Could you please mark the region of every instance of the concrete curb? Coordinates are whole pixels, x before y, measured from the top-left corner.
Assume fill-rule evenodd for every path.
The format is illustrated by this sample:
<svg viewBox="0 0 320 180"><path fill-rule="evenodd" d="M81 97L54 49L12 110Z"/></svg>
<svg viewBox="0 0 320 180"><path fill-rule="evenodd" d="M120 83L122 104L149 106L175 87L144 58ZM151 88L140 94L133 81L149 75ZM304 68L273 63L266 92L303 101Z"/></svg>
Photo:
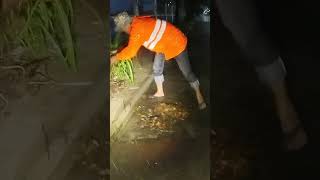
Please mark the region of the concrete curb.
<svg viewBox="0 0 320 180"><path fill-rule="evenodd" d="M143 82L144 82L141 86L134 94L134 96L124 102L131 102L129 103L123 103L123 105L122 106L118 106L117 109L115 109L117 112L113 120L110 119L110 134L111 140L115 140L117 135L126 124L131 116L133 111L133 107L135 106L138 101L147 90L150 86L153 81L153 76L147 76ZM110 104L110 109L112 105L113 104Z"/></svg>
<svg viewBox="0 0 320 180"><path fill-rule="evenodd" d="M69 145L64 145L60 140L60 143L57 143L55 149L60 148L64 149L64 153L59 153L57 152L54 158L57 159L56 162L51 162L51 166L47 164L46 156L45 155L37 165L37 168L35 168L30 176L30 180L33 179L44 179L47 177L40 176L39 172L46 170L51 169L50 173L45 173L48 174L47 179L50 180L60 180L64 178L68 171L72 168L74 161L72 154L76 151L79 146L76 141L72 141ZM141 97L146 91L149 87L153 80L153 76L147 75L143 81L141 88L137 89L133 94L135 95L130 98L126 101L131 101L124 108L118 107L117 111L119 112L117 115L117 124L111 124L116 127L116 131L111 135L116 136L122 128L128 121L133 112L133 108L138 101ZM73 132L71 136L73 140L76 140L78 136L84 132L89 122L85 119L92 117L99 112L103 112L104 106L102 103L99 103L99 108L98 106L90 107L90 113L85 116L82 114L77 114L72 118L72 122L68 123L65 127L68 131ZM92 96L88 96L84 102L91 101L97 101L102 98L94 95ZM95 91L95 93L89 93L92 94L99 94L97 91L103 87L102 83ZM86 103L79 106L86 107ZM79 128L74 128L77 126Z"/></svg>
<svg viewBox="0 0 320 180"><path fill-rule="evenodd" d="M139 86L139 88L134 90L128 90L122 91L121 95L117 95L113 98L110 99L110 137L111 141L115 140L119 132L125 126L132 114L133 109L137 102L148 89L153 81L152 68L153 63L152 62L154 55L153 53L145 49L141 49L138 54L138 58L141 64L139 70L136 71L137 75L139 74L140 77L136 76L136 86Z"/></svg>
<svg viewBox="0 0 320 180"><path fill-rule="evenodd" d="M43 156L42 160L37 164L37 168L33 169L33 170L30 176L30 180L37 179L59 180L63 179L67 173L72 167L74 162L74 158L72 156L79 146L76 141L71 141L69 145L64 145L60 138L60 142L61 143L57 142L54 149L64 149L64 152L56 153L52 155L56 160L56 162L51 162L51 165L47 164L47 157ZM86 115L82 113L76 114L72 119L65 127L67 131L72 132L70 139L75 140L83 133L90 122L86 119L89 119L98 113L104 112L103 110L105 105L101 101L101 96L96 96L102 93L99 90L107 88L103 83L97 87L93 88L91 92L91 96L88 96L84 102L92 101L93 102L99 101L96 106L88 108L86 103L79 105L79 108L85 108L91 112ZM116 136L117 134L128 121L133 112L133 108L138 101L141 97L146 91L149 87L153 80L153 76L148 75L142 82L141 88L140 88L135 91L133 96L126 101L130 101L130 103L123 103L128 105L123 108L119 106L117 110L119 112L117 118L116 131L114 131L113 136ZM42 172L44 170L48 171L50 168L50 172L46 173L48 177L40 176L39 172Z"/></svg>

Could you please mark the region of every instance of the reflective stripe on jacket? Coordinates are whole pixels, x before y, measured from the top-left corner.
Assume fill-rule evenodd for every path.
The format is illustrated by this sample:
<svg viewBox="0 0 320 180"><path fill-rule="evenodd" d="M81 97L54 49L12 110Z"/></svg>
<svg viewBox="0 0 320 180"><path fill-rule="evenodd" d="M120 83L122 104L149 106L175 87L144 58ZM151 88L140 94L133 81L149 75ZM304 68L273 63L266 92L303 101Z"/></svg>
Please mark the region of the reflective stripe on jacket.
<svg viewBox="0 0 320 180"><path fill-rule="evenodd" d="M148 49L157 53L162 53L165 55L165 59L168 60L180 54L186 48L187 42L187 38L180 30L170 23L163 20L151 18L152 17L134 17L130 28L129 41L128 46L116 55L117 59L121 60L133 58L137 53L141 46L143 46Z"/></svg>

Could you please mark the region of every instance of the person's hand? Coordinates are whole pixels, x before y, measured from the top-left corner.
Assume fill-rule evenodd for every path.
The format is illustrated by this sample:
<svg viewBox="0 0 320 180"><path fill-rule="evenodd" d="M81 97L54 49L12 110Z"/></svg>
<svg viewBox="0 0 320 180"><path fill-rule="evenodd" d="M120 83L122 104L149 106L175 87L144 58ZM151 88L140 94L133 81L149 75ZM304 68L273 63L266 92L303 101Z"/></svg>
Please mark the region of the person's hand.
<svg viewBox="0 0 320 180"><path fill-rule="evenodd" d="M116 62L117 60L116 56L114 55L115 56L111 56L110 59L110 64L112 64Z"/></svg>

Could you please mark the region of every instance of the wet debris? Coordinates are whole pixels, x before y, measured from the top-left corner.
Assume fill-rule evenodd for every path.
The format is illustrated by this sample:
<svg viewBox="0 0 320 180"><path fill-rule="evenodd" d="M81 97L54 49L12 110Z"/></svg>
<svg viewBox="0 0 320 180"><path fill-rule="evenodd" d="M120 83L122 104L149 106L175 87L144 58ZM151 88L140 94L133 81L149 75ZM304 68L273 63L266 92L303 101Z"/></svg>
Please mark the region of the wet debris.
<svg viewBox="0 0 320 180"><path fill-rule="evenodd" d="M103 169L105 170L100 170L99 173L100 176L105 176L110 175L110 170L108 169Z"/></svg>
<svg viewBox="0 0 320 180"><path fill-rule="evenodd" d="M180 103L156 102L158 103L150 104L149 106L145 105L141 105L136 108L136 113L139 119L140 119L137 123L139 128L146 128L150 130L159 131L164 133L173 132L174 126L177 122L186 120L190 114L189 109L185 107Z"/></svg>
<svg viewBox="0 0 320 180"><path fill-rule="evenodd" d="M5 98L3 94L0 93L0 112L1 112L6 109L9 103L10 102L6 99L8 98Z"/></svg>
<svg viewBox="0 0 320 180"><path fill-rule="evenodd" d="M96 151L97 149L97 148L94 144L90 143L90 144L85 146L86 149L85 149L84 153L87 155L91 153L92 151Z"/></svg>
<svg viewBox="0 0 320 180"><path fill-rule="evenodd" d="M96 170L97 168L97 164L93 163L89 165L89 169Z"/></svg>
<svg viewBox="0 0 320 180"><path fill-rule="evenodd" d="M79 157L75 162L76 168L79 168L80 171L84 170L93 174L100 177L102 179L107 179L108 174L109 170L107 164L108 159L107 154L108 152L106 148L109 143L109 141L105 139L105 128L101 120L105 116L98 114L96 118L95 116L90 127L89 131L78 139L80 148L74 153Z"/></svg>
<svg viewBox="0 0 320 180"><path fill-rule="evenodd" d="M245 178L249 176L251 172L250 159L255 159L254 157L258 154L256 150L258 148L254 146L249 146L240 142L239 137L233 136L231 132L224 130L216 129L218 130L212 130L211 133L214 136L211 136L211 154L212 160L211 173L213 180L237 180ZM234 140L239 143L230 143L228 139L230 135ZM250 158L251 155L253 158Z"/></svg>
<svg viewBox="0 0 320 180"><path fill-rule="evenodd" d="M96 139L92 139L92 144L95 145L96 148L99 148L100 146L100 145Z"/></svg>
<svg viewBox="0 0 320 180"><path fill-rule="evenodd" d="M110 94L115 95L119 93L128 86L127 85L125 82L126 81L123 81L115 79L111 79L110 82L110 92L111 90Z"/></svg>

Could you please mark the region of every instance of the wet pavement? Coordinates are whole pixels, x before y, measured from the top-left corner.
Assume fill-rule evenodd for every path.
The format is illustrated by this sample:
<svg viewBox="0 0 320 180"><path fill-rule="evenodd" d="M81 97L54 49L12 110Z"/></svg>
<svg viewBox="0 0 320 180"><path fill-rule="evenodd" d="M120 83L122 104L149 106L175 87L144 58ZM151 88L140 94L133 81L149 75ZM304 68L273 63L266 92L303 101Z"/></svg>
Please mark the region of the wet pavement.
<svg viewBox="0 0 320 180"><path fill-rule="evenodd" d="M185 179L187 180L210 179L210 122L208 109L204 111L197 110L196 99L194 93L187 82L183 77L175 61L171 61L165 63L165 79L164 88L166 95L165 99L159 100L148 99L148 95L155 93L155 85L153 84L140 101L136 107L136 111L133 115L128 124L123 130L118 139L111 143L111 154L110 158L111 174L110 178L114 180L157 179L162 180ZM209 39L208 32L198 31L204 33L199 33L194 36L189 35L189 52L193 67L200 80L205 97L209 102L209 69L207 65L209 62ZM164 126L160 124L153 126L141 127L141 121L155 121L154 115L157 107L163 107L164 117L160 114L159 118L165 117L162 122ZM171 109L177 109L171 112L181 112L182 116L173 113L173 116L168 115ZM201 24L197 27L208 28L208 24L205 25ZM167 129L171 131L163 131Z"/></svg>

